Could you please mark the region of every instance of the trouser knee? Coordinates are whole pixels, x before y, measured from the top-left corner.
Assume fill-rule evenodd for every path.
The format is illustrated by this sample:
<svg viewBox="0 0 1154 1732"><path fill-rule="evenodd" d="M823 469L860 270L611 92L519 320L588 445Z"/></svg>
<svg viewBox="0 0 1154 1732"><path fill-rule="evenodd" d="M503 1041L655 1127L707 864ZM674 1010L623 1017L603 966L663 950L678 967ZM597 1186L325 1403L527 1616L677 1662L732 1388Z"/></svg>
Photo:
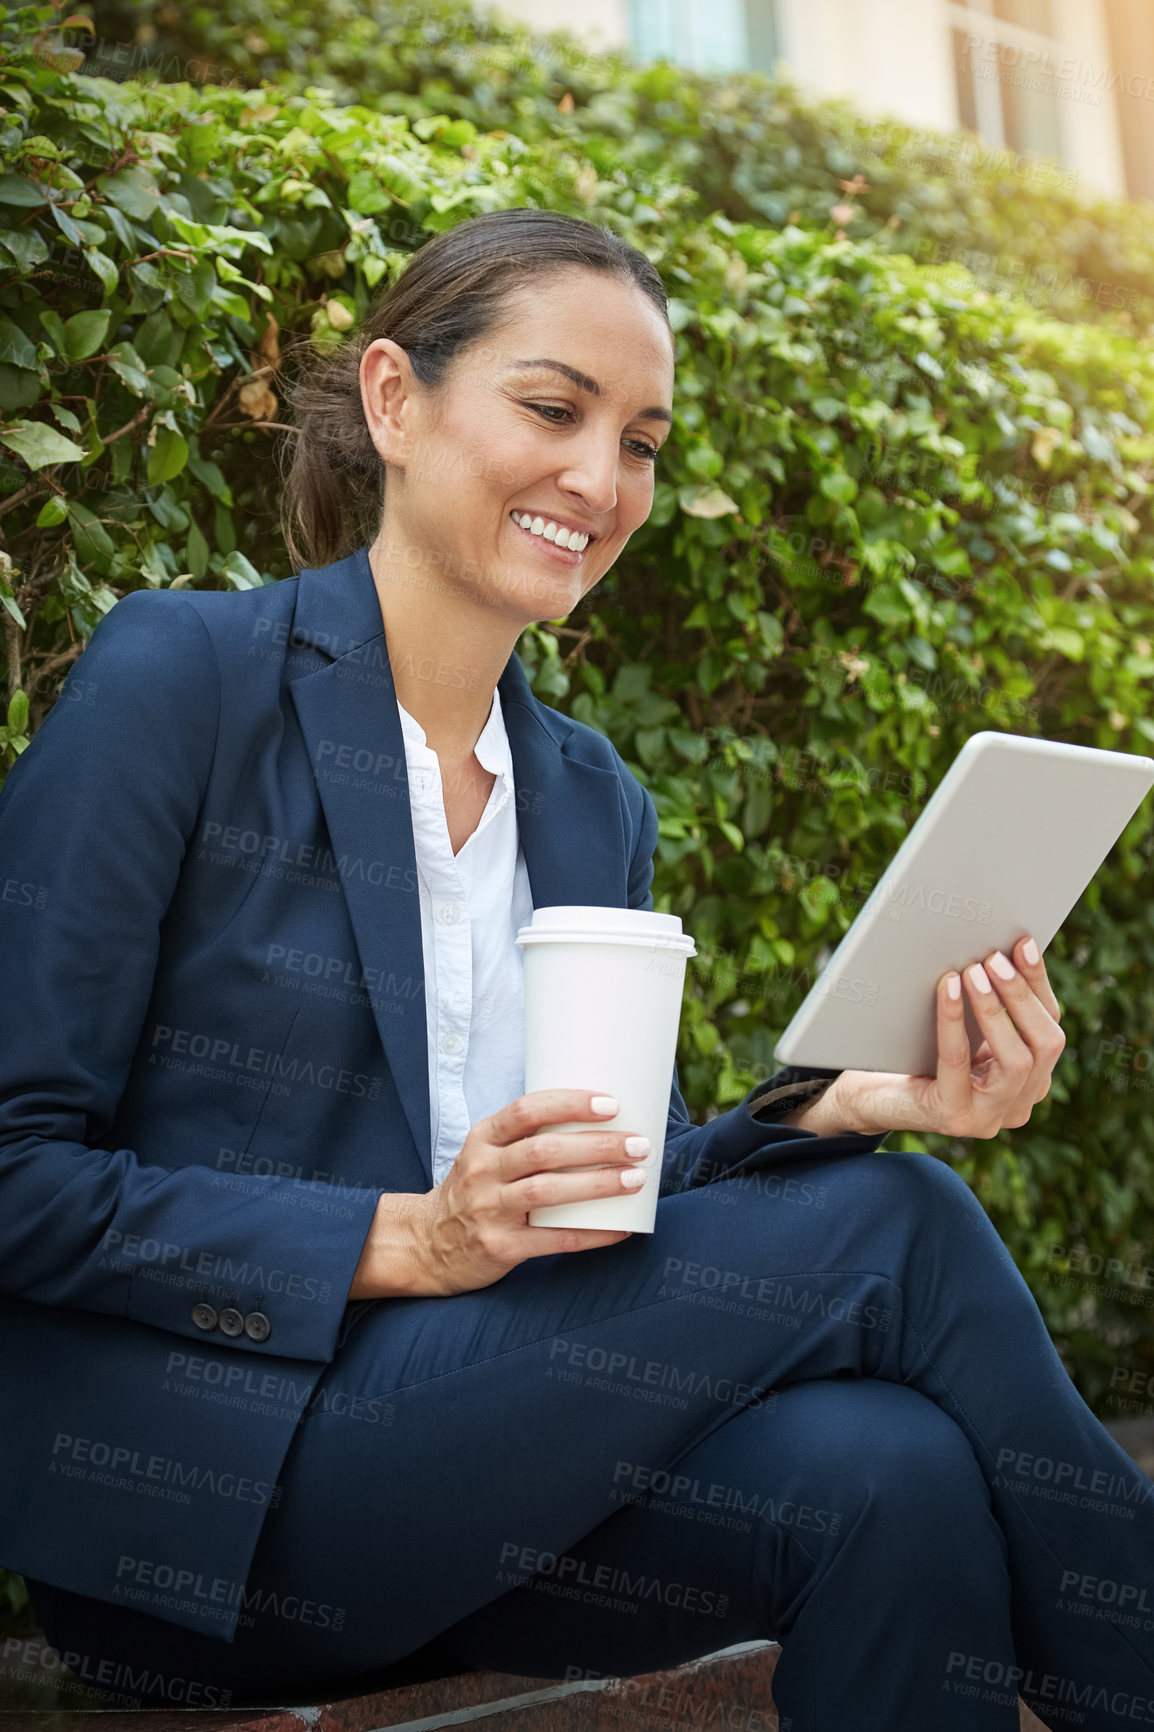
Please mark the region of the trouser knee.
<svg viewBox="0 0 1154 1732"><path fill-rule="evenodd" d="M905 1214L916 1228L956 1227L960 1219L978 1234L994 1231L980 1200L959 1172L947 1162L920 1150L908 1151L875 1151L857 1163L848 1163L850 1177L865 1187L885 1218Z"/></svg>
<svg viewBox="0 0 1154 1732"><path fill-rule="evenodd" d="M974 1522L990 1515L990 1493L971 1445L956 1423L928 1397L906 1386L871 1377L825 1380L789 1386L779 1391L773 1418L775 1451L805 1468L794 1480L804 1487L811 1518L802 1520L800 1499L791 1510L781 1503L777 1520L791 1525L810 1551L843 1537L860 1521L886 1536L886 1567L888 1572L904 1552L915 1558L932 1546L972 1534Z"/></svg>

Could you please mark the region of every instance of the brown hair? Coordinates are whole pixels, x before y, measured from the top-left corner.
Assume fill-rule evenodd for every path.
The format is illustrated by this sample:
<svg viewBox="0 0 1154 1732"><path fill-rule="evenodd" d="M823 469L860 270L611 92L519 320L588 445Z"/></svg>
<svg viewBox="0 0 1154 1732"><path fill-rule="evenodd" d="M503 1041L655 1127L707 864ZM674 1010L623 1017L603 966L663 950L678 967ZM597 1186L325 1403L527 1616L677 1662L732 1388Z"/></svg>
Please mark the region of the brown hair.
<svg viewBox="0 0 1154 1732"><path fill-rule="evenodd" d="M527 206L474 216L422 244L400 275L369 307L359 327L333 352L305 360L299 377L285 385L292 439L280 445L283 486L280 512L282 533L294 570L330 563L376 538L383 510L386 468L370 437L360 395L360 363L370 342L388 336L405 349L419 385L436 390L457 354L501 324L507 298L532 280L566 267L609 273L641 289L668 322L666 294L659 273L646 256L603 225Z"/></svg>

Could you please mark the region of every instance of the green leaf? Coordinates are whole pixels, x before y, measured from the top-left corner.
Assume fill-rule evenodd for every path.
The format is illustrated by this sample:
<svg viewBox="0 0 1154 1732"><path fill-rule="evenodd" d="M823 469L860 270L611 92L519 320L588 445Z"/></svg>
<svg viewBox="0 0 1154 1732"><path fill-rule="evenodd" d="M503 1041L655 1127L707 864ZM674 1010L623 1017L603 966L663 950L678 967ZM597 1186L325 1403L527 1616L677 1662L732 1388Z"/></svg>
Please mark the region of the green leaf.
<svg viewBox="0 0 1154 1732"><path fill-rule="evenodd" d="M638 729L635 736L637 752L643 763L649 768L655 768L661 764L665 754L666 730L662 727Z"/></svg>
<svg viewBox="0 0 1154 1732"><path fill-rule="evenodd" d="M16 689L9 700L7 710L7 728L16 733L24 733L27 729L29 714L29 702L27 693L21 689Z"/></svg>
<svg viewBox="0 0 1154 1732"><path fill-rule="evenodd" d="M852 476L843 470L833 469L822 473L819 482L820 492L826 497L848 504L856 497L858 489L857 483Z"/></svg>
<svg viewBox="0 0 1154 1732"><path fill-rule="evenodd" d="M1054 650L1063 656L1074 661L1082 661L1085 647L1083 635L1074 629L1055 627L1045 633L1041 642L1041 648Z"/></svg>
<svg viewBox="0 0 1154 1732"><path fill-rule="evenodd" d="M80 312L70 317L64 324L65 351L69 359L75 362L93 356L101 346L107 333L112 315L110 308Z"/></svg>
<svg viewBox="0 0 1154 1732"><path fill-rule="evenodd" d="M237 590L244 590L261 587L265 581L262 576L239 550L233 550L223 561L221 571L229 588Z"/></svg>
<svg viewBox="0 0 1154 1732"><path fill-rule="evenodd" d="M17 368L32 369L37 368L36 346L23 330L8 318L0 316L0 362Z"/></svg>
<svg viewBox="0 0 1154 1732"><path fill-rule="evenodd" d="M27 629L27 622L10 591L9 586L0 579L0 602L22 631Z"/></svg>
<svg viewBox="0 0 1154 1732"><path fill-rule="evenodd" d="M188 462L190 470L213 497L231 507L234 503L233 494L219 465L214 462L203 459L190 451Z"/></svg>
<svg viewBox="0 0 1154 1732"><path fill-rule="evenodd" d="M209 559L209 547L206 539L194 521L190 528L186 545L186 557L188 566L197 582L204 577L208 569Z"/></svg>
<svg viewBox="0 0 1154 1732"><path fill-rule="evenodd" d="M83 448L45 424L38 422L17 421L0 432L0 442L12 449L35 471L52 464L81 459L87 454Z"/></svg>
<svg viewBox="0 0 1154 1732"><path fill-rule="evenodd" d="M154 444L149 451L147 462L147 478L149 485L170 481L184 468L188 455L188 442L182 434L169 428L162 427L158 433Z"/></svg>
<svg viewBox="0 0 1154 1732"><path fill-rule="evenodd" d="M99 277L107 294L114 292L119 286L119 272L114 262L97 247L85 247L83 252L94 273Z"/></svg>
<svg viewBox="0 0 1154 1732"><path fill-rule="evenodd" d="M39 378L25 369L0 365L0 413L6 414L19 409L29 408L39 400L41 394Z"/></svg>
<svg viewBox="0 0 1154 1732"><path fill-rule="evenodd" d="M65 500L57 495L53 495L42 506L35 521L38 527L53 527L64 521L67 515L67 506Z"/></svg>
<svg viewBox="0 0 1154 1732"><path fill-rule="evenodd" d="M671 729L667 731L670 745L683 757L693 763L700 763L709 755L709 742L700 735L690 733L683 730Z"/></svg>
<svg viewBox="0 0 1154 1732"><path fill-rule="evenodd" d="M122 352L131 348L127 343L123 343L110 353L109 364L111 369L123 382L132 393L138 397L143 397L151 394L151 386L147 373L138 366L122 358Z"/></svg>
<svg viewBox="0 0 1154 1732"><path fill-rule="evenodd" d="M96 183L98 190L128 216L143 222L151 221L161 201L161 193L151 175L144 165L138 164L113 173L99 176Z"/></svg>
<svg viewBox="0 0 1154 1732"><path fill-rule="evenodd" d="M29 207L41 205L46 202L46 192L28 177L12 173L0 174L0 204Z"/></svg>
<svg viewBox="0 0 1154 1732"><path fill-rule="evenodd" d="M79 560L87 567L112 557L116 548L106 529L93 512L76 502L68 502L67 514L72 527L74 544Z"/></svg>

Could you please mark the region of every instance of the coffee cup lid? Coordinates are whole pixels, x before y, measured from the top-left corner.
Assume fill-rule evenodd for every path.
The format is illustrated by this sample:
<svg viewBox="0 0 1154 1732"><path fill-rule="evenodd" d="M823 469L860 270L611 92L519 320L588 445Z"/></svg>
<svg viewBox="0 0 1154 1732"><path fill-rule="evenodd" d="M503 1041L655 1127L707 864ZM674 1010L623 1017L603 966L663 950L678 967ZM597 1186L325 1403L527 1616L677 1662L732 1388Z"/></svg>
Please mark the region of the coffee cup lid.
<svg viewBox="0 0 1154 1732"><path fill-rule="evenodd" d="M565 941L636 944L673 951L688 956L696 955L696 947L691 936L683 932L680 916L646 910L588 905L558 905L534 909L531 925L519 928L516 939L517 944Z"/></svg>

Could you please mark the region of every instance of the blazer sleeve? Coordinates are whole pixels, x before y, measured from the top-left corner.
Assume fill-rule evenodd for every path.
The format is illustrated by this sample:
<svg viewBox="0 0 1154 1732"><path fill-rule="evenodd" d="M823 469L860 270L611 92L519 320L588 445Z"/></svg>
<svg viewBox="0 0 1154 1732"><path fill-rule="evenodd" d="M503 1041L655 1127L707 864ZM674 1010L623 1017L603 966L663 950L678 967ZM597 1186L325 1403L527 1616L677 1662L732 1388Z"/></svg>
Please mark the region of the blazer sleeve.
<svg viewBox="0 0 1154 1732"><path fill-rule="evenodd" d="M272 1329L259 1343L242 1333L231 1346L327 1363L333 1356L349 1287L381 1192L342 1188L339 1209L323 1207L328 1187L320 1183L303 1240L300 1209L285 1207L277 1192L300 1182L270 1175L237 1193L222 1193L207 1166L149 1164L149 1151L100 1147L102 1127L112 1125L147 1014L158 962L161 922L172 898L210 774L220 713L220 677L211 637L192 599L170 591L140 591L125 596L99 622L46 717L0 788L0 956L5 984L0 996L0 1289L28 1300L136 1319L203 1342L185 1288L155 1280L133 1281L134 1267L115 1253L150 1239L188 1268L288 1267L310 1277L262 1303Z"/></svg>
<svg viewBox="0 0 1154 1732"><path fill-rule="evenodd" d="M828 1136L794 1126L757 1120L757 1107L765 1108L766 1082L758 1082L741 1101L700 1127L691 1122L680 1090L676 1063L671 1088L659 1197L687 1190L758 1164L757 1153L770 1151L774 1160L870 1152L878 1148L888 1132L866 1133L846 1132ZM649 790L630 776L641 797L641 814L634 827L637 838L629 869L628 906L648 910L653 908L652 883L658 831L657 809ZM815 1071L814 1076L831 1074Z"/></svg>

